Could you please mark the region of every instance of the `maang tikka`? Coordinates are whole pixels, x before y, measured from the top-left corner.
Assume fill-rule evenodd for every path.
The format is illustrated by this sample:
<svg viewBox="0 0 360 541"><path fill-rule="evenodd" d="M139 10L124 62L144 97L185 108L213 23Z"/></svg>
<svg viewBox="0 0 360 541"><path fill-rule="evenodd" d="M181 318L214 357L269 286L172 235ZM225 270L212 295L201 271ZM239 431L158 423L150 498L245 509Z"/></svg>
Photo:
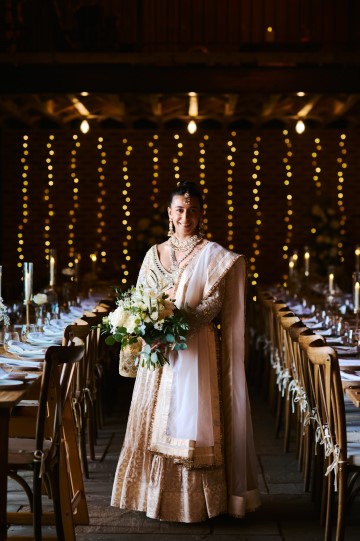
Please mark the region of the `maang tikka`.
<svg viewBox="0 0 360 541"><path fill-rule="evenodd" d="M187 206L191 204L191 198L189 192L186 191L184 195L185 199L185 203Z"/></svg>

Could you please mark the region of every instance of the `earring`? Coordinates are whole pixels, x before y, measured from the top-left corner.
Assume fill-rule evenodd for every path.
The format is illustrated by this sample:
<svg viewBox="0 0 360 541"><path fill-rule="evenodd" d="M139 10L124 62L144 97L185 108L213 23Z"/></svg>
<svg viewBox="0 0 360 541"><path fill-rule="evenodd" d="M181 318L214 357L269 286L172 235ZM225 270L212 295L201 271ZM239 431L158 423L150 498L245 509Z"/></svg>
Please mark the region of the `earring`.
<svg viewBox="0 0 360 541"><path fill-rule="evenodd" d="M170 237L174 235L173 221L171 217L169 217L169 225L168 236Z"/></svg>

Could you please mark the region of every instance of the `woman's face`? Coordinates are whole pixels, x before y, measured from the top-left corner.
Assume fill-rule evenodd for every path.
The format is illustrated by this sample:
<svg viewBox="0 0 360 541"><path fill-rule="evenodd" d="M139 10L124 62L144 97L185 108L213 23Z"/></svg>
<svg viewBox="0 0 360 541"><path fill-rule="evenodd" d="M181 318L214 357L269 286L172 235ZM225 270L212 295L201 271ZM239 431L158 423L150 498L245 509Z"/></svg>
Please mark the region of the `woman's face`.
<svg viewBox="0 0 360 541"><path fill-rule="evenodd" d="M184 195L177 195L173 197L171 205L168 209L169 218L172 218L176 235L180 237L184 237L193 235L197 233L199 223L203 213L200 207L200 204L197 197L193 196L190 197L190 203L186 204L186 199Z"/></svg>

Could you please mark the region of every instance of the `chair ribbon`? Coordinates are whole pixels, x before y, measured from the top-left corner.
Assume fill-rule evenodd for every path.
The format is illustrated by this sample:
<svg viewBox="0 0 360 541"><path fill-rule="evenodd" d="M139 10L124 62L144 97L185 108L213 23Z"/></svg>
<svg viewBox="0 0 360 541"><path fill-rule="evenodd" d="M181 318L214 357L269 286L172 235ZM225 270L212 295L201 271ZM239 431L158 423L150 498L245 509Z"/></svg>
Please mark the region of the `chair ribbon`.
<svg viewBox="0 0 360 541"><path fill-rule="evenodd" d="M326 471L325 476L329 475L331 471L334 471L334 489L336 493L337 491L337 477L339 464L343 464L347 462L346 461L340 460L340 448L338 444L337 443L334 447L332 444L332 448L331 452L333 455L333 461L329 465Z"/></svg>
<svg viewBox="0 0 360 541"><path fill-rule="evenodd" d="M292 414L295 410L295 404L298 403L301 413L305 413L308 409L307 396L305 390L300 386L298 382L293 379L289 385L289 390L292 394Z"/></svg>
<svg viewBox="0 0 360 541"><path fill-rule="evenodd" d="M82 424L81 405L78 399L73 397L72 402L72 407L74 415L76 429L81 432Z"/></svg>
<svg viewBox="0 0 360 541"><path fill-rule="evenodd" d="M34 451L34 462L38 462L42 463L40 465L39 478L41 478L45 472L45 456L43 451L38 449Z"/></svg>

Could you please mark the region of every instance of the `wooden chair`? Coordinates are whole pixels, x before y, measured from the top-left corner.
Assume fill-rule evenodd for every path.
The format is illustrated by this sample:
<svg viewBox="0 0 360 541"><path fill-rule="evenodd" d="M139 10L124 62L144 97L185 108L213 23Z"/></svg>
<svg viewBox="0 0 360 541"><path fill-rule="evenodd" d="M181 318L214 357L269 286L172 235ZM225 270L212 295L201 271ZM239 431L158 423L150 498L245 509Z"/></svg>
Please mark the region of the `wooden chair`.
<svg viewBox="0 0 360 541"><path fill-rule="evenodd" d="M86 393L89 350L90 344L90 336L91 330L89 324L79 317L72 324L67 326L64 332L63 345L72 345L76 339L82 340L84 344L84 354L80 362L76 367L75 373L71 389L71 403L74 416L74 420L77 433L79 453L83 473L85 478L89 478L89 474L86 445L86 424L87 414L86 410L87 402L87 398Z"/></svg>
<svg viewBox="0 0 360 541"><path fill-rule="evenodd" d="M101 340L100 325L104 316L109 313L107 308L98 306L91 312L85 312L80 318L88 324L90 328L90 333L88 339L88 344L85 357L85 378L84 397L88 444L90 460L95 460L95 447L98 427L100 427L102 422L101 395L101 388L103 369L100 352L101 344Z"/></svg>
<svg viewBox="0 0 360 541"><path fill-rule="evenodd" d="M33 524L34 537L35 541L42 541L42 524L56 524L56 539L63 541L71 541L75 540L73 517L66 452L62 429L62 417L64 408L76 363L80 362L84 354L84 345L75 345L70 347L56 346L50 346L46 352L36 418L36 432L34 438L21 436L9 438L8 474L24 488L29 498L30 511L20 511L16 513L8 513L8 520L10 524ZM43 512L43 488L52 500L53 512ZM32 471L32 486L26 484L21 472L28 470Z"/></svg>
<svg viewBox="0 0 360 541"><path fill-rule="evenodd" d="M338 361L336 352L330 347L312 345L305 349L308 366L309 384L311 396L315 406L316 428L319 440L318 447L322 447L324 460L323 508L322 521L325 525L325 541L331 541L333 520L336 515L335 537L336 541L344 540L345 522L345 514L352 500L358 492L360 488L355 484L360 475L360 443L347 443L347 426L344 401L344 394L342 386ZM335 503L338 508L334 510Z"/></svg>

